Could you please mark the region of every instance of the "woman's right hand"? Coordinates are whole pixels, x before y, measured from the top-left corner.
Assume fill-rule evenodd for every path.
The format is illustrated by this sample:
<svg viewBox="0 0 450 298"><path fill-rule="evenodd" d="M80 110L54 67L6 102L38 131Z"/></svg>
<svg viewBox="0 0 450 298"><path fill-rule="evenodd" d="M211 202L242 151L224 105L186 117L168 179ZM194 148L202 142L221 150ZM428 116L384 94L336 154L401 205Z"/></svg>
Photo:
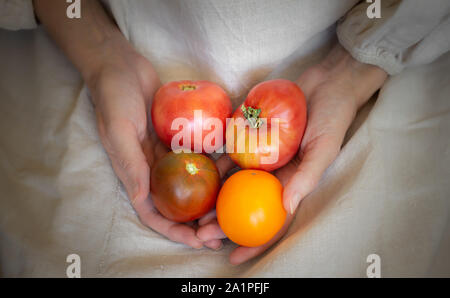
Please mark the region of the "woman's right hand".
<svg viewBox="0 0 450 298"><path fill-rule="evenodd" d="M164 155L168 150L149 129L149 112L152 98L161 83L150 62L134 50L130 45L123 44L112 46L119 51L111 51L97 71L86 80L96 112L98 129L101 141L111 161L113 169L125 187L129 198L142 223L170 239L174 241L183 243L195 248L200 248L204 245L196 236L193 226L173 222L163 217L155 208L149 196L150 182L150 170L153 163Z"/></svg>

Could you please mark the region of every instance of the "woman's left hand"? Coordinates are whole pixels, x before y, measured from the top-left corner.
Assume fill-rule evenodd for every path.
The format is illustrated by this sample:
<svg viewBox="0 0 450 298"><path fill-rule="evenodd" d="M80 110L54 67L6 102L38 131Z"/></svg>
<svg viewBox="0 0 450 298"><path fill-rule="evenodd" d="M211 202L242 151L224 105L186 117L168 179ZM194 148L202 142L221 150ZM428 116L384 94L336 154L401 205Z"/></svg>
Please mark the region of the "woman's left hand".
<svg viewBox="0 0 450 298"><path fill-rule="evenodd" d="M275 171L275 175L279 178L284 187L283 196L283 203L288 214L284 226L270 242L258 247L238 247L230 254L230 263L235 264L240 264L261 254L275 243L285 234L293 219L297 208L301 200L314 190L323 174L339 154L344 137L358 110L380 87L387 77L386 72L375 66L361 63L352 58L345 49L338 44L321 63L306 70L300 77L297 82L304 92L308 103L308 122L304 137L298 154L285 166ZM209 241L226 237L220 228L216 219L211 217L198 223L200 227L197 231L197 237L204 241ZM232 161L224 155L218 162L224 171L232 167Z"/></svg>

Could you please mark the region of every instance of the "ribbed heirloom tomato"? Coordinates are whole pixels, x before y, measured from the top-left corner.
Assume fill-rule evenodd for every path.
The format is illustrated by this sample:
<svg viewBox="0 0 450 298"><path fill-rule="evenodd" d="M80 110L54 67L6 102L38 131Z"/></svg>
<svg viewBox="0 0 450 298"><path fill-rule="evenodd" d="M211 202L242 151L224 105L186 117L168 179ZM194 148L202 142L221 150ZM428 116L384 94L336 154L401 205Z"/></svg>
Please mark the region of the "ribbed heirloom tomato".
<svg viewBox="0 0 450 298"><path fill-rule="evenodd" d="M152 169L150 182L152 199L155 206L161 214L172 221L181 222L186 222L194 220L204 215L212 209L215 205L220 185L220 178L219 173L213 161L204 155L193 153L178 153L170 152L157 162Z"/></svg>
<svg viewBox="0 0 450 298"><path fill-rule="evenodd" d="M233 161L243 169L258 169L271 171L281 167L290 161L298 150L306 127L307 115L306 101L303 92L295 83L282 79L261 82L251 90L243 104L235 111L232 117L234 122L228 123L226 134L227 152ZM248 125L239 125L239 121Z"/></svg>
<svg viewBox="0 0 450 298"><path fill-rule="evenodd" d="M262 245L271 240L282 227L286 218L286 212L283 207L282 202L282 195L283 187L277 178L271 174L267 172L259 170L241 170L226 180L219 193L216 206L217 220L222 230L230 240L242 246L253 247Z"/></svg>
<svg viewBox="0 0 450 298"><path fill-rule="evenodd" d="M205 152L210 154L223 146L225 137L226 122L226 118L230 117L232 112L232 104L226 92L218 85L208 81L190 81L186 80L170 82L162 86L157 92L154 97L151 110L152 121L155 131L162 142L173 150L181 148L190 149L197 153ZM187 138L183 138L183 132L186 132ZM178 148L172 148L173 145Z"/></svg>

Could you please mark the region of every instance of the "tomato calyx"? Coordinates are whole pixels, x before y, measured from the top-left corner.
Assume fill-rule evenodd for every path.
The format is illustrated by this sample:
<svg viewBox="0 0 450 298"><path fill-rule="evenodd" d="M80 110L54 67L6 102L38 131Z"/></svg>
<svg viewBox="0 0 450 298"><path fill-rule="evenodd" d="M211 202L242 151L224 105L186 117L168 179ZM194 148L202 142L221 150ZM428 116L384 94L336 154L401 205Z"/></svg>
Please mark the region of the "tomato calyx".
<svg viewBox="0 0 450 298"><path fill-rule="evenodd" d="M183 84L178 87L183 91L192 91L197 89L197 86L196 86L192 84Z"/></svg>
<svg viewBox="0 0 450 298"><path fill-rule="evenodd" d="M194 163L186 163L186 167L185 167L187 172L192 175L193 175L197 174L199 170Z"/></svg>
<svg viewBox="0 0 450 298"><path fill-rule="evenodd" d="M259 119L260 112L261 114L261 109L257 109L250 107L245 107L243 104L241 107L241 111L242 111L244 116L248 121L249 122L251 127L254 128L259 128L263 123L262 119L260 117Z"/></svg>

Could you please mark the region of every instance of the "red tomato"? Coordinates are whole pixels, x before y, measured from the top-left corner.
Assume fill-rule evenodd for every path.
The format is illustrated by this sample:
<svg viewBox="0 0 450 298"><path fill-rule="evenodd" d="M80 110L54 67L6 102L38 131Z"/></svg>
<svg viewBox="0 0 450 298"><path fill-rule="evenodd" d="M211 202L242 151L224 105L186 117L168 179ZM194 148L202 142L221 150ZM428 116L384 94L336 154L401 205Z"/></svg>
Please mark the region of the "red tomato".
<svg viewBox="0 0 450 298"><path fill-rule="evenodd" d="M211 210L215 205L220 185L220 178L219 173L214 162L204 155L193 153L178 153L170 152L161 159L156 162L152 169L150 182L152 199L155 206L161 214L172 221L181 222L188 222L199 218Z"/></svg>
<svg viewBox="0 0 450 298"><path fill-rule="evenodd" d="M290 161L298 150L306 127L307 117L306 101L303 92L296 84L287 80L280 79L263 82L257 85L250 91L244 103L234 113L232 117L235 121L240 119L247 126L237 125L230 122L227 128L227 152L236 164L245 169L258 169L271 171L281 167ZM267 132L267 139L261 138L264 128ZM276 119L278 119L278 138L276 132ZM252 143L252 139L257 140Z"/></svg>
<svg viewBox="0 0 450 298"><path fill-rule="evenodd" d="M176 81L165 84L159 89L155 95L151 111L152 120L155 131L163 143L171 148L172 138L176 135L176 145L180 145L180 148L190 149L198 153L204 152L211 153L223 146L226 126L226 118L230 117L232 112L232 105L230 99L222 88L216 84L206 81ZM208 119L217 119L218 122L209 127L206 121ZM186 131L188 136L188 142L181 138L181 131ZM178 118L184 118L184 121L177 123L173 121ZM201 116L195 117L195 110L201 111ZM178 148L172 148L174 150Z"/></svg>
<svg viewBox="0 0 450 298"><path fill-rule="evenodd" d="M218 222L222 230L230 240L240 245L251 247L259 246L264 244L271 240L283 226L286 218L286 212L283 207L282 200L282 195L283 187L277 178L268 172L257 170L241 170L226 180L220 191L217 201L216 209Z"/></svg>

